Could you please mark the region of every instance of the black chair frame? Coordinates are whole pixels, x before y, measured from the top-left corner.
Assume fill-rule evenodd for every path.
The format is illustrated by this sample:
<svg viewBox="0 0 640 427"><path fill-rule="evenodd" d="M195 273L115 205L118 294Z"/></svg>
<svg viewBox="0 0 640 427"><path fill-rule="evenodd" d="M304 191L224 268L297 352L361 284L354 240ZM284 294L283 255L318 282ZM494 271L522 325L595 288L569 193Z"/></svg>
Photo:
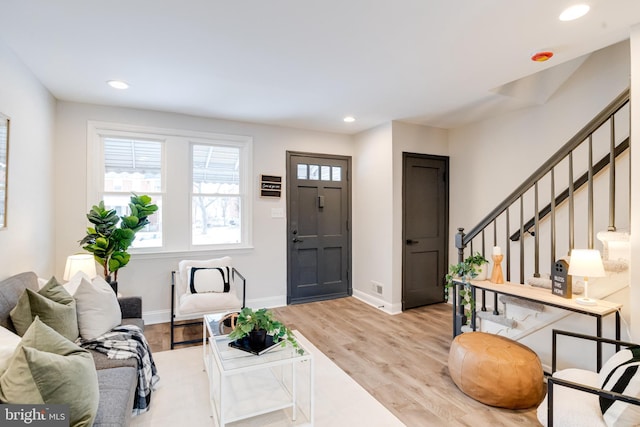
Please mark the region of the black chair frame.
<svg viewBox="0 0 640 427"><path fill-rule="evenodd" d="M202 325L202 319L196 320L187 320L183 323L176 323L175 315L175 277L176 271L172 271L171 274L171 329L170 333L171 341L171 349L178 345L194 344L195 343L202 342L202 338L195 339L191 340L175 341L175 329L178 328L198 325ZM242 282L242 309L246 306L246 278L241 274L232 266L232 271L231 280L235 281L237 275Z"/></svg>
<svg viewBox="0 0 640 427"><path fill-rule="evenodd" d="M618 400L635 405L640 406L640 399L618 393L573 382L549 376L547 379L547 427L553 427L553 410L554 404L553 391L554 385L566 387L593 394L613 400ZM556 364L557 336L561 335L595 342L599 345L604 344L616 345L616 352L622 347L630 347L638 344L617 340L559 330L553 329L552 354L552 375L556 370Z"/></svg>

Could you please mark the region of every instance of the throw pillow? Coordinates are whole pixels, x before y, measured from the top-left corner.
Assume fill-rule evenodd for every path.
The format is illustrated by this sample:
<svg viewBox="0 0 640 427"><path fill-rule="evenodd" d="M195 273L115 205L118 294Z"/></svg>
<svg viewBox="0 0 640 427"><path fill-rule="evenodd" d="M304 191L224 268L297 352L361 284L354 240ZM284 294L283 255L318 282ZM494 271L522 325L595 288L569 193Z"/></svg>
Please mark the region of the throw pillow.
<svg viewBox="0 0 640 427"><path fill-rule="evenodd" d="M19 298L15 307L11 310L10 315L15 328L18 334L22 336L26 331L36 316L39 316L42 321L70 340L75 341L79 335L75 301L71 295L58 283L54 277L41 289L37 293L27 288Z"/></svg>
<svg viewBox="0 0 640 427"><path fill-rule="evenodd" d="M177 290L179 296L186 293L190 293L189 281L190 271L191 267L210 268L214 268L218 267L223 268L232 266L232 257L224 257L220 258L207 260L183 260L179 262L178 267Z"/></svg>
<svg viewBox="0 0 640 427"><path fill-rule="evenodd" d="M92 281L82 278L79 285L76 290L74 296L76 302L79 333L83 340L91 340L109 331L113 328L121 324L122 318L121 310L115 293L108 283L100 277L97 277Z"/></svg>
<svg viewBox="0 0 640 427"><path fill-rule="evenodd" d="M64 283L63 286L72 297L75 293L81 282L83 278L87 280L91 281L88 275L82 271L79 271L70 278L68 282Z"/></svg>
<svg viewBox="0 0 640 427"><path fill-rule="evenodd" d="M0 327L0 375L5 371L14 352L20 342L20 337L4 327Z"/></svg>
<svg viewBox="0 0 640 427"><path fill-rule="evenodd" d="M20 344L14 353L8 368L0 377L0 401L8 403L35 404L68 404L70 409L70 426L91 426L96 416L99 400L98 378L91 354L70 341L42 322L36 317L24 335Z"/></svg>
<svg viewBox="0 0 640 427"><path fill-rule="evenodd" d="M189 277L189 291L192 293L217 292L229 292L230 288L229 278L230 274L230 267L215 267L211 268L199 267L191 267Z"/></svg>
<svg viewBox="0 0 640 427"><path fill-rule="evenodd" d="M604 390L612 391L633 397L640 398L640 346L634 346L629 348L619 351L608 360L600 371L599 375L601 386ZM640 417L640 407L623 402L600 397L600 405L605 423L610 427L636 426Z"/></svg>

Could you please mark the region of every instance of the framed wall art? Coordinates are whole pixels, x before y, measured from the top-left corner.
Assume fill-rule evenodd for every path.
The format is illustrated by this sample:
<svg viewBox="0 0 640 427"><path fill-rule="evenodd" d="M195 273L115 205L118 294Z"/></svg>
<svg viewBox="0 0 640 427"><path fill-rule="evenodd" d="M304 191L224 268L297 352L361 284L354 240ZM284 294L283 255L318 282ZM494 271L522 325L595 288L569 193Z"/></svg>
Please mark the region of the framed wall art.
<svg viewBox="0 0 640 427"><path fill-rule="evenodd" d="M9 150L10 118L0 112L0 230L7 227L7 199L8 172Z"/></svg>

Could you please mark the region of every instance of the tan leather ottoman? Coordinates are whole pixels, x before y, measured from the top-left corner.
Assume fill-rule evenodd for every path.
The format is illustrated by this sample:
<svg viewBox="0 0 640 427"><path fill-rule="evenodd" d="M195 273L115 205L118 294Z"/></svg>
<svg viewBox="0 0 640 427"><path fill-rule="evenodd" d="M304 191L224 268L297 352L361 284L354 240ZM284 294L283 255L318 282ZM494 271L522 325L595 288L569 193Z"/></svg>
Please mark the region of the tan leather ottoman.
<svg viewBox="0 0 640 427"><path fill-rule="evenodd" d="M544 396L543 371L539 358L531 349L510 339L501 336L480 332L469 332L457 336L452 342L449 354L448 364L450 375L455 384L467 395L485 404L498 407L513 409L522 409L537 406Z"/></svg>

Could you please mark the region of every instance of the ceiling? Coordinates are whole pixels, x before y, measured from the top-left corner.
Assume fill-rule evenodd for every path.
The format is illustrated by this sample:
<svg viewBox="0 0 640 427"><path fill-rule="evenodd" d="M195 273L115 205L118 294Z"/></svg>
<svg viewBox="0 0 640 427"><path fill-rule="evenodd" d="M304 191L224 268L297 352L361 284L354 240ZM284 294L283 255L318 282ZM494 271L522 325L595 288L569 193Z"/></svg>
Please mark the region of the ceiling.
<svg viewBox="0 0 640 427"><path fill-rule="evenodd" d="M447 128L460 126L493 114L544 101L550 96L518 96L513 82L536 75L549 76L556 88L589 53L628 38L630 27L640 21L640 0L583 0L591 6L591 13L576 21L562 23L557 17L570 0L324 0L320 1L290 0L106 0L2 0L0 19L0 41L9 46L58 100L130 107L351 134L394 120ZM549 49L556 53L551 60L540 64L529 59L535 51ZM104 83L110 79L123 79L132 86L127 90L114 90ZM342 121L347 114L357 119L351 124Z"/></svg>

